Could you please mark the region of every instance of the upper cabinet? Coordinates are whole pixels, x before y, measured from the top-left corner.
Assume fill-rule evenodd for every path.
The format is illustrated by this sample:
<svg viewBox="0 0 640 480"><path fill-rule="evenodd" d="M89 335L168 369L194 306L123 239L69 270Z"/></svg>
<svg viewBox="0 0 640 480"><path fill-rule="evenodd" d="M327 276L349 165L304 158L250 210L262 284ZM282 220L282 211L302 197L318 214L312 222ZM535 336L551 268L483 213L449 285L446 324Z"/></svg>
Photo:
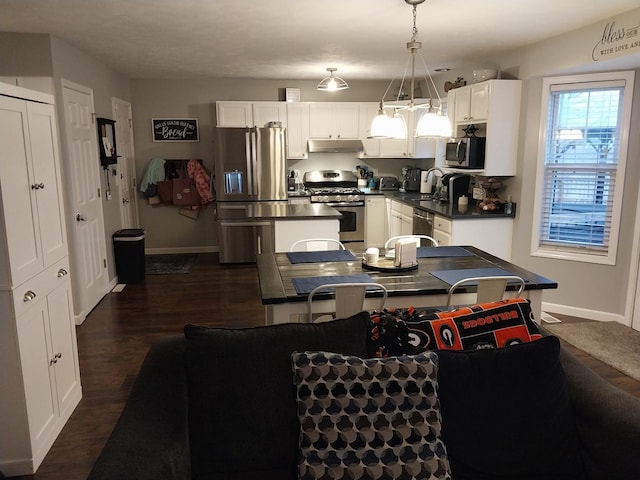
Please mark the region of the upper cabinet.
<svg viewBox="0 0 640 480"><path fill-rule="evenodd" d="M355 139L359 138L359 103L351 102L315 102L310 104L309 113L309 139Z"/></svg>
<svg viewBox="0 0 640 480"><path fill-rule="evenodd" d="M297 102L290 102L286 104L287 118L287 158L292 159L304 159L308 158L307 143L309 136L309 103Z"/></svg>
<svg viewBox="0 0 640 480"><path fill-rule="evenodd" d="M379 103L373 102L360 103L360 131L359 135L363 142L364 150L361 156L371 158L435 158L437 153L436 146L436 141L432 139L415 138L413 134L415 130L416 120L423 111L412 112L406 109L397 111L407 125L408 139L370 139L370 132L371 124L379 109Z"/></svg>
<svg viewBox="0 0 640 480"><path fill-rule="evenodd" d="M217 127L263 127L270 122L280 122L283 126L287 127L287 117L286 104L283 102L257 102L235 101L218 101L216 104Z"/></svg>
<svg viewBox="0 0 640 480"><path fill-rule="evenodd" d="M518 80L487 80L487 81L451 90L448 93L448 112L453 124L454 136L465 136L464 128L471 124L477 128L476 135L486 137L485 166L483 170L476 172L485 176L514 176L516 172L522 82Z"/></svg>

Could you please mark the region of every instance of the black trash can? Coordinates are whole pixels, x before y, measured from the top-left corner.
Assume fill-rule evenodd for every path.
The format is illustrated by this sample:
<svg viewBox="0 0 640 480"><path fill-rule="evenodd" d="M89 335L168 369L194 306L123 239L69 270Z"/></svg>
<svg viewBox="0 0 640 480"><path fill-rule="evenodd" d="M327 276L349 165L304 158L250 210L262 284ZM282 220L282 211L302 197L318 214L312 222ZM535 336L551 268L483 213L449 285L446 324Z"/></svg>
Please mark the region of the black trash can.
<svg viewBox="0 0 640 480"><path fill-rule="evenodd" d="M136 283L143 282L145 278L145 262L144 229L123 229L117 231L112 235L114 248L116 268L118 279L118 283Z"/></svg>

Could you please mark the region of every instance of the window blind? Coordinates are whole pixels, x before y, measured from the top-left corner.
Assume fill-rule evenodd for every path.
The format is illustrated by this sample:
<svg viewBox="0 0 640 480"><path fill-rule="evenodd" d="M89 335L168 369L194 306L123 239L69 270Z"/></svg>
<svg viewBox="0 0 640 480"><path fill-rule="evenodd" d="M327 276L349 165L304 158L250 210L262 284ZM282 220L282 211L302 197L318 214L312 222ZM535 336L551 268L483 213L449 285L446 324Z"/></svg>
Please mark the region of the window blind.
<svg viewBox="0 0 640 480"><path fill-rule="evenodd" d="M624 81L607 81L576 84L552 85L550 90L549 117L547 122L540 227L540 245L575 248L595 254L606 254L610 244L614 194L616 187Z"/></svg>

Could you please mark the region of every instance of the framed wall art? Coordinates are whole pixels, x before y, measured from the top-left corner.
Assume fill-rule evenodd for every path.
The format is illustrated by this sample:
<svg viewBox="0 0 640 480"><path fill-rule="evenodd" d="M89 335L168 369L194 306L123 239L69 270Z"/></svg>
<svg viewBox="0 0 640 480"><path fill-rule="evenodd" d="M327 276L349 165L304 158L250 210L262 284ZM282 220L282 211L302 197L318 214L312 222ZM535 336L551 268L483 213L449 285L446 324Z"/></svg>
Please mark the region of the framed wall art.
<svg viewBox="0 0 640 480"><path fill-rule="evenodd" d="M164 118L152 118L152 133L154 142L199 142L198 118L193 118L167 119Z"/></svg>

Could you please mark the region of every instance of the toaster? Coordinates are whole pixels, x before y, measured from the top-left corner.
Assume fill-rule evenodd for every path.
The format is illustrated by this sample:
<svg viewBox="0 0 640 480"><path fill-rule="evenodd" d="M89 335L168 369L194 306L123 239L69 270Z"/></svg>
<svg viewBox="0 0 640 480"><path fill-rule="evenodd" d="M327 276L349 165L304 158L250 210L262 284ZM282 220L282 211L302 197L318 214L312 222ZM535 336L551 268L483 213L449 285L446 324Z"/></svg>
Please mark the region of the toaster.
<svg viewBox="0 0 640 480"><path fill-rule="evenodd" d="M394 190L398 190L400 185L398 179L395 177L388 176L380 177L379 184L379 190L382 191L384 190L389 191Z"/></svg>

